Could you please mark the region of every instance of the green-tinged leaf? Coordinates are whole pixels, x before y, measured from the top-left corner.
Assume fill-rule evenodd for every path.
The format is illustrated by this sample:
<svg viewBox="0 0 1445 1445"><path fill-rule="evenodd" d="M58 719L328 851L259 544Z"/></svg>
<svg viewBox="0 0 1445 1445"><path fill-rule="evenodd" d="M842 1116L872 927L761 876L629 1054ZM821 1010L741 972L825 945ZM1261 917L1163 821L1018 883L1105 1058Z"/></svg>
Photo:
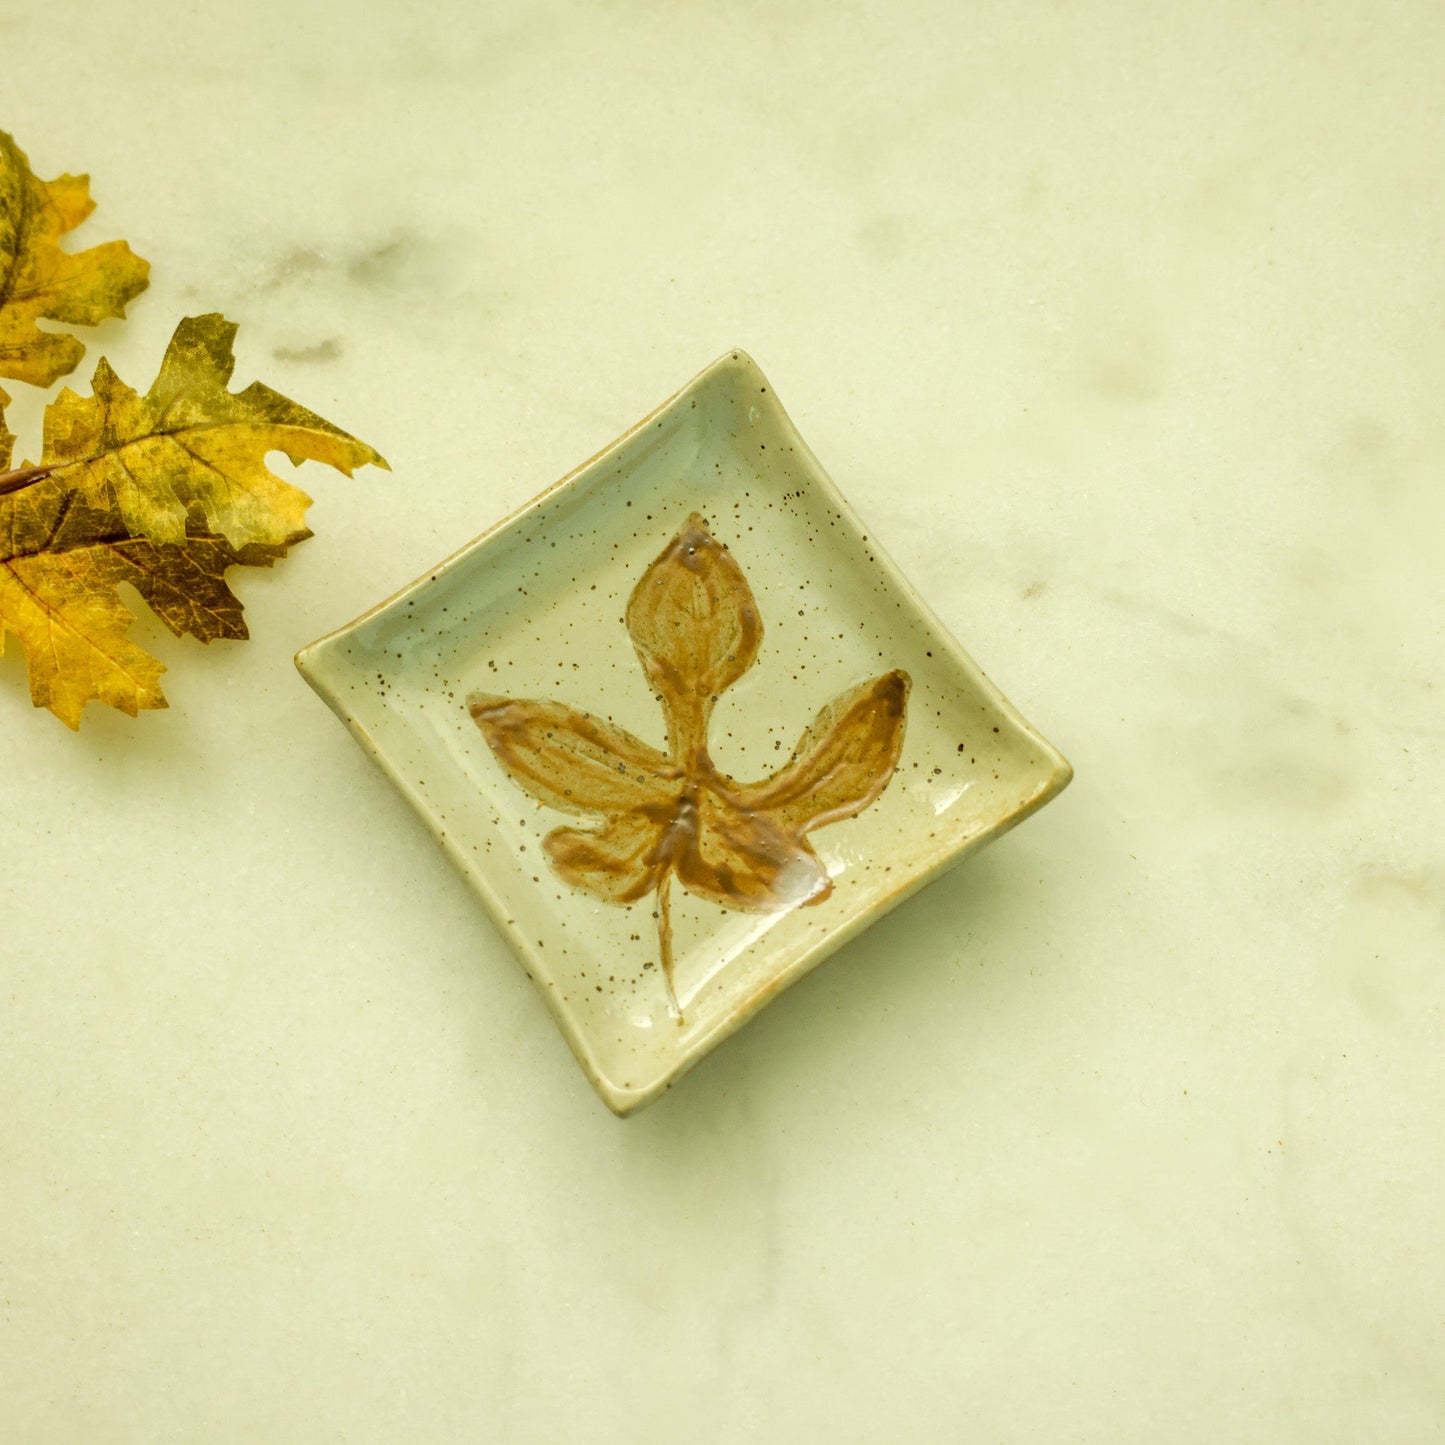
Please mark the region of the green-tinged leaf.
<svg viewBox="0 0 1445 1445"><path fill-rule="evenodd" d="M142 396L120 380L104 359L97 366L90 398L65 389L46 411L43 463L96 506L115 507L131 534L175 544L196 528L225 537L238 549L252 543L283 546L303 528L309 496L272 473L264 463L268 451L327 463L348 476L360 464L387 465L372 448L259 382L236 394L226 389L234 367L232 345L237 327L217 313L183 320L171 340L154 385Z"/></svg>
<svg viewBox="0 0 1445 1445"><path fill-rule="evenodd" d="M45 451L40 465L0 474L0 645L6 630L16 634L28 657L32 700L75 728L88 701L100 700L129 713L167 706L158 681L163 666L124 636L134 617L118 587L132 585L171 631L204 641L247 636L240 603L225 580L231 566L268 566L309 535L304 519L308 498L266 470L263 456L273 449L327 462L346 473L362 463L386 464L371 448L259 383L236 396L226 391L235 327L217 315L184 320L174 336L156 383L144 397L123 384L104 360L98 366L91 398L64 391L47 409Z"/></svg>

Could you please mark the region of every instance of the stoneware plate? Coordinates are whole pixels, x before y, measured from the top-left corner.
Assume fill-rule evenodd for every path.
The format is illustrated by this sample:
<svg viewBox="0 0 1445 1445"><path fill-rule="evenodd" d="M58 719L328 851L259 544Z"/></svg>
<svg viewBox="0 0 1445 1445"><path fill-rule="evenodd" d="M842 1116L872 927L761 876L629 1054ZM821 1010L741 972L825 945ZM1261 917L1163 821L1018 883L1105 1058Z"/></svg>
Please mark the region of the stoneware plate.
<svg viewBox="0 0 1445 1445"><path fill-rule="evenodd" d="M404 794L469 881L537 984L587 1075L611 1110L623 1115L655 1099L716 1044L858 932L1063 789L1072 769L978 671L882 552L817 463L751 359L732 351L601 454L394 597L298 654L298 668Z"/></svg>

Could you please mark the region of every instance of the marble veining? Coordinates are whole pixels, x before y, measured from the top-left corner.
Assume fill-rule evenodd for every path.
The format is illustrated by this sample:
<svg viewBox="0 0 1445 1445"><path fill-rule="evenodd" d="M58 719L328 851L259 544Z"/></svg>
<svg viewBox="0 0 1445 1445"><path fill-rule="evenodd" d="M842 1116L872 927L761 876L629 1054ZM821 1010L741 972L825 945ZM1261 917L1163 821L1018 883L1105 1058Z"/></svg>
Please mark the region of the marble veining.
<svg viewBox="0 0 1445 1445"><path fill-rule="evenodd" d="M0 1386L6 1443L395 1441L798 1442L1416 1445L1445 1437L1441 1112L1445 1091L1445 652L1445 344L1441 335L1445 10L1431 0L1140 7L1099 0L1056 6L495 3L0 4L6 129L44 175L88 171L99 208L74 245L124 235L154 268L126 321L83 338L123 376L144 375L182 315L220 309L239 322L237 386L260 377L378 446L393 473L306 479L315 536L276 572L236 578L255 640L194 648L143 621L131 635L168 663L168 713L89 717L78 737L30 709L17 648L0 655ZM466 884L296 676L290 655L496 524L734 342L745 341L857 512L955 636L1078 769L1070 790L1030 822L869 930L626 1126L606 1117ZM6 408L21 457L39 451L41 397Z"/></svg>

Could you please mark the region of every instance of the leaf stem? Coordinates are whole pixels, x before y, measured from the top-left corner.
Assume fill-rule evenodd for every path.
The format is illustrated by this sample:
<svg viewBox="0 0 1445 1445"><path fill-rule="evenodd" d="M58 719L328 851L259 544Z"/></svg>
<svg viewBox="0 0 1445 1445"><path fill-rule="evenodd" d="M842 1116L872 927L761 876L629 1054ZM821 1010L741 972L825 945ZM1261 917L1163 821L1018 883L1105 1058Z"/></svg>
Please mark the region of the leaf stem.
<svg viewBox="0 0 1445 1445"><path fill-rule="evenodd" d="M669 868L663 875L658 888L658 930L661 965L667 989L670 1008L679 1027L684 1023L683 1013L674 988L673 975L674 961L672 945L672 930L670 916L670 896L669 889L671 872Z"/></svg>
<svg viewBox="0 0 1445 1445"><path fill-rule="evenodd" d="M45 479L51 475L53 468L46 466L31 466L0 473L0 496L20 490L32 484Z"/></svg>

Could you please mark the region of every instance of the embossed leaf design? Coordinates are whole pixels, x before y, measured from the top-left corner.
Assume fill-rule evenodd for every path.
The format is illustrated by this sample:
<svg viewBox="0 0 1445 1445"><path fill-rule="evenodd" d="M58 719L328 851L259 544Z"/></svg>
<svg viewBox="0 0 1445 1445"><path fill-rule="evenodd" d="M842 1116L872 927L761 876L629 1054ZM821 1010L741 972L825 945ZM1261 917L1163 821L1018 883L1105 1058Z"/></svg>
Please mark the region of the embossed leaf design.
<svg viewBox="0 0 1445 1445"><path fill-rule="evenodd" d="M308 496L265 466L268 451L325 462L348 475L359 464L387 465L373 449L258 382L239 393L228 392L235 326L217 314L184 319L169 344L156 381L143 396L122 382L103 359L97 366L90 398L65 389L47 408L42 462L0 474L0 648L7 629L17 635L27 655L32 699L75 729L87 702L98 699L129 713L167 706L158 681L164 665L125 637L134 616L117 587L128 582L172 631L206 641L247 636L240 603L224 580L233 565L269 566L310 533L304 525ZM0 436L0 468L8 464L8 433Z"/></svg>
<svg viewBox="0 0 1445 1445"><path fill-rule="evenodd" d="M762 782L743 784L721 772L710 759L706 734L717 697L745 674L757 657L764 633L756 602L736 561L695 513L639 581L627 605L626 626L667 725L666 753L603 720L557 702L520 700L480 693L468 698L469 709L500 764L519 787L546 806L592 821L592 828L560 827L543 840L552 866L568 883L611 903L628 904L657 891L661 961L672 1009L682 1023L674 988L668 885L673 876L692 894L728 908L763 912L819 904L831 894L832 880L805 836L812 829L857 815L880 795L894 772L903 745L909 677L897 669L854 687L827 705L804 733L788 764Z"/></svg>
<svg viewBox="0 0 1445 1445"><path fill-rule="evenodd" d="M10 136L0 131L0 375L45 387L76 367L85 349L74 336L37 327L38 319L91 326L107 318L124 316L126 304L147 287L149 266L122 241L112 241L78 253L63 251L59 239L80 224L93 210L86 177L65 175L46 183L33 176L25 156Z"/></svg>

